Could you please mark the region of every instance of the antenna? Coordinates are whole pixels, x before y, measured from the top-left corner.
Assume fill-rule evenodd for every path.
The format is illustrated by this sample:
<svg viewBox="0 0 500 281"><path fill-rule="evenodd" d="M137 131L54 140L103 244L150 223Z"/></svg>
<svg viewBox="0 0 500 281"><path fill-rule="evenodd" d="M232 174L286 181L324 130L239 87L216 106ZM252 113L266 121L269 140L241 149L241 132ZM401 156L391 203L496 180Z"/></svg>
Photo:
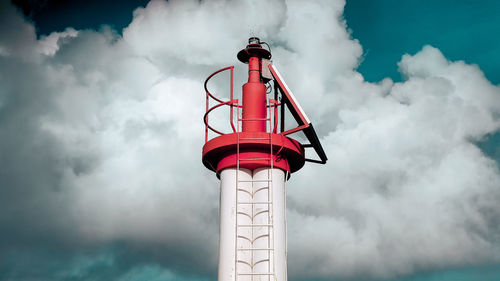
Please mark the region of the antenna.
<svg viewBox="0 0 500 281"><path fill-rule="evenodd" d="M249 34L250 36L248 37L252 38L256 36L255 33L255 31L253 27L251 27L250 30Z"/></svg>

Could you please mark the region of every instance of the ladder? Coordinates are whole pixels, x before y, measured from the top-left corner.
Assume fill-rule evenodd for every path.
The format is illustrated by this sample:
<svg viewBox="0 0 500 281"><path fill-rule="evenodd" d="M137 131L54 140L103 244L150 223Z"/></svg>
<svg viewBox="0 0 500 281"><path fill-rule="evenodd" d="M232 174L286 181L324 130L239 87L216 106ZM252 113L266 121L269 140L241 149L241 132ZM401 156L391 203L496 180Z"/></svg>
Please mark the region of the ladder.
<svg viewBox="0 0 500 281"><path fill-rule="evenodd" d="M276 281L274 261L273 200L273 154L272 135L273 131L272 126L271 102L267 98L267 106L269 109L268 116L264 119L269 126L269 132L266 137L260 138L242 138L239 133L244 120L240 115L239 107L237 107L237 128L236 132L237 140L237 159L236 185L235 250L235 281ZM241 159L240 154L240 141L245 140L266 140L269 144L269 157L259 158ZM260 179L254 179L253 174L250 180L246 179L241 179L241 173L240 164L252 160L268 161L270 169L267 170L267 177Z"/></svg>

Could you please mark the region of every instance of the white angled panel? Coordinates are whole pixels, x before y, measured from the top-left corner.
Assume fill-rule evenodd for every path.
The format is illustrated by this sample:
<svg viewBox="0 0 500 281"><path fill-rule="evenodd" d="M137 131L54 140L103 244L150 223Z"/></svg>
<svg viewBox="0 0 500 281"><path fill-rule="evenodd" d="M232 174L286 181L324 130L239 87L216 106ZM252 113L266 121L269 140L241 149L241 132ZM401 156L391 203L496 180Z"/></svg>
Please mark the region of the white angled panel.
<svg viewBox="0 0 500 281"><path fill-rule="evenodd" d="M308 117L302 108L300 104L296 98L295 97L293 93L285 82L281 75L277 69L275 65L272 64L269 66L276 75L278 77L276 77L283 86L286 89L284 89L288 94L290 98L296 106L297 109L304 118L305 119L307 124L309 124L311 123Z"/></svg>

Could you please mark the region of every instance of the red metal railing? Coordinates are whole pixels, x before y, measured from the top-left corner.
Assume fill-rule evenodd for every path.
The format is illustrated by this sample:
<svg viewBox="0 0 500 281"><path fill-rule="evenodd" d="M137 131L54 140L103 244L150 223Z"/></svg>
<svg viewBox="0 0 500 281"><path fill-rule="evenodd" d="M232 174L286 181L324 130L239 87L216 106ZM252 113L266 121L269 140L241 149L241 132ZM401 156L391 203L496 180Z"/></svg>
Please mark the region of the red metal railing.
<svg viewBox="0 0 500 281"><path fill-rule="evenodd" d="M230 125L234 134L237 130L233 120L234 111L233 108L242 108L242 105L239 104L239 100L234 98L234 66L229 66L216 71L209 76L207 78L204 83L204 88L206 92L206 112L203 119L205 124L205 144L208 140L209 130L220 135L226 134L210 126L208 117L209 113L218 108L224 106L230 106ZM208 90L207 85L208 81L214 76L218 74L228 70L230 70L230 97L229 101L224 101L216 97ZM269 103L266 107L274 107L274 127L271 132L276 133L278 124L278 106L282 104L273 99L269 99ZM217 102L217 104L210 107L210 98Z"/></svg>
<svg viewBox="0 0 500 281"><path fill-rule="evenodd" d="M236 129L234 125L233 118L233 107L241 107L238 105L238 101L233 98L234 93L233 89L234 87L233 83L234 77L234 66L223 68L213 73L205 79L204 88L206 92L206 112L204 116L205 130L205 144L208 140L208 131L209 129L214 132L220 135L225 134L210 126L208 122L208 114L213 110L224 105L230 106L230 121L233 132L236 132ZM207 87L208 82L213 76L227 70L230 70L230 101L223 101L216 97L211 94ZM219 103L214 106L210 107L210 98Z"/></svg>

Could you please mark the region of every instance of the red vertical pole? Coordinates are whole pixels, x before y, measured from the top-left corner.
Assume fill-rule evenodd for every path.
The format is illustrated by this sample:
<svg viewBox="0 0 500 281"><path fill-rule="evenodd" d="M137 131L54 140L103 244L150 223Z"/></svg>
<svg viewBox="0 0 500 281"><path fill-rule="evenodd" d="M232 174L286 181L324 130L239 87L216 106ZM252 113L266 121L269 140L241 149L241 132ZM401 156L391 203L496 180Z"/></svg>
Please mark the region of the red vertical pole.
<svg viewBox="0 0 500 281"><path fill-rule="evenodd" d="M205 131L205 143L207 143L208 139L208 116L206 116ZM208 112L209 108L209 94L207 91L206 96L206 112Z"/></svg>
<svg viewBox="0 0 500 281"><path fill-rule="evenodd" d="M272 100L272 104L274 108L274 124L273 133L277 133L278 119L278 102L276 100Z"/></svg>
<svg viewBox="0 0 500 281"><path fill-rule="evenodd" d="M251 56L248 63L249 71L248 82L243 85L243 100L242 102L243 132L266 132L266 119L267 115L266 104L266 88L264 84L261 80L260 59L256 56Z"/></svg>
<svg viewBox="0 0 500 281"><path fill-rule="evenodd" d="M233 114L234 99L233 88L234 88L233 84L234 76L234 66L231 66L230 69L230 102L231 100L230 107L230 123L234 133L235 132L236 132L235 126L234 125L233 118L234 112ZM237 104L236 102L236 106L240 106Z"/></svg>

